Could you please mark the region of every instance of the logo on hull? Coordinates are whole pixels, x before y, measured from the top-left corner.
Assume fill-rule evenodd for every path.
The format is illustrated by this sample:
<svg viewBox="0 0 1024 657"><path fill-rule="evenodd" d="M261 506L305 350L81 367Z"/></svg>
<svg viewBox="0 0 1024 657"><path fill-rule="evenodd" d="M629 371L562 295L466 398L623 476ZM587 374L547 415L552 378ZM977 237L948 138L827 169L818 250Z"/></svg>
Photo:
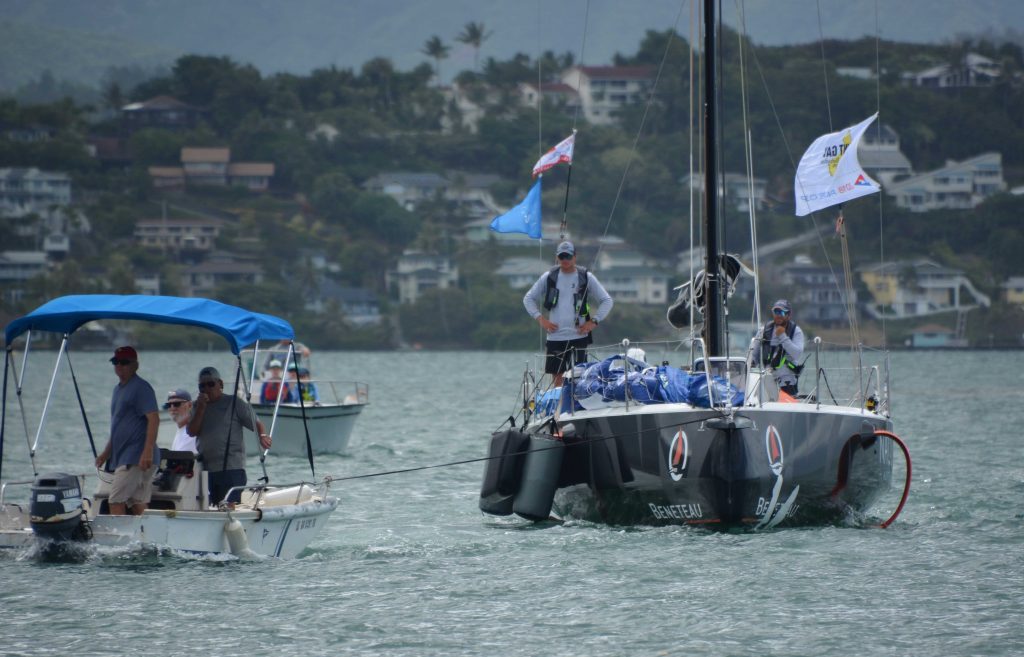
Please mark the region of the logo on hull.
<svg viewBox="0 0 1024 657"><path fill-rule="evenodd" d="M766 431L765 438L765 445L768 458L769 466L774 474L778 476L782 473L784 459L782 442L778 431L773 425L769 425Z"/></svg>
<svg viewBox="0 0 1024 657"><path fill-rule="evenodd" d="M686 433L681 428L674 436L669 448L668 461L668 472L673 481L679 481L684 477L686 468L688 461L688 438Z"/></svg>

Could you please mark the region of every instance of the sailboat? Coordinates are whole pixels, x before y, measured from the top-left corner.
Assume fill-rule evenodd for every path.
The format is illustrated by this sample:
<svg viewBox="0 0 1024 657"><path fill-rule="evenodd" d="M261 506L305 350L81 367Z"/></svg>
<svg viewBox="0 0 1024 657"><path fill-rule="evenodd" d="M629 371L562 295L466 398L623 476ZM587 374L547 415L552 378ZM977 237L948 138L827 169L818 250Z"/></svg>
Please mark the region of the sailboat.
<svg viewBox="0 0 1024 657"><path fill-rule="evenodd" d="M695 525L725 529L839 524L862 521L893 484L895 445L903 449L907 471L900 507L883 525L891 523L901 510L909 488L909 451L893 431L887 353L869 351L857 343L837 362L817 338L811 346L802 383L810 392L795 398L780 392L769 369L754 356L756 337L744 353L730 354L726 313L729 293L743 266L723 252L718 193L717 109L713 91L703 100L703 199L704 269L681 290L680 306L696 308L704 323L691 340L692 360L683 367L653 366L630 356L626 339L618 353L601 363L577 366L561 388L538 395L529 371L524 374L522 423L492 434L479 499L480 510L493 515L515 515L538 521L553 518L580 518L612 524ZM826 185L843 187L849 198L867 192L867 186L834 178L857 166L854 135L847 132L825 136L839 142L830 155ZM703 0L703 72L705 89L716 89L716 2ZM821 192L808 180L799 182L797 193L813 205ZM852 387L848 397L835 393L840 377ZM684 394L662 394L675 388ZM703 397L684 392L702 390Z"/></svg>

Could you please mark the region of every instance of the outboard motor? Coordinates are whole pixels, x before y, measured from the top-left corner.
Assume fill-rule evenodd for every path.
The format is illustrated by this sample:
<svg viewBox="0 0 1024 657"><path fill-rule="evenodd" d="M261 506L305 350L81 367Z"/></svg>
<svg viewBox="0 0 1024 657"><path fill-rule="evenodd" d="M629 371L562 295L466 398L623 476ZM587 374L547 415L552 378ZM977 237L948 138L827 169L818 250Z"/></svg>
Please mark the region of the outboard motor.
<svg viewBox="0 0 1024 657"><path fill-rule="evenodd" d="M33 532L39 537L57 540L83 540L88 538L89 532L86 524L80 482L77 476L64 473L46 473L38 476L32 486L30 508L30 522Z"/></svg>

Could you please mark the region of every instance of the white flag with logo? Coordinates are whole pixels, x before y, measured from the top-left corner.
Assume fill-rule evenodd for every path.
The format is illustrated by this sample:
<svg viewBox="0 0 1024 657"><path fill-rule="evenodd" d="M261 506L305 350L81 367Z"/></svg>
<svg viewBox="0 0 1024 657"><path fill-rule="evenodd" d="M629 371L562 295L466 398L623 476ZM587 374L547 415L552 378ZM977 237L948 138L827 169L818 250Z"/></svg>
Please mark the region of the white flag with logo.
<svg viewBox="0 0 1024 657"><path fill-rule="evenodd" d="M535 177L560 163L572 163L576 131L574 130L573 134L560 142L541 157L534 165L532 175Z"/></svg>
<svg viewBox="0 0 1024 657"><path fill-rule="evenodd" d="M857 158L857 147L865 131L878 115L876 113L867 119L853 126L819 137L805 152L798 166L794 182L794 188L797 216L804 216L812 212L881 191L880 185L864 172Z"/></svg>

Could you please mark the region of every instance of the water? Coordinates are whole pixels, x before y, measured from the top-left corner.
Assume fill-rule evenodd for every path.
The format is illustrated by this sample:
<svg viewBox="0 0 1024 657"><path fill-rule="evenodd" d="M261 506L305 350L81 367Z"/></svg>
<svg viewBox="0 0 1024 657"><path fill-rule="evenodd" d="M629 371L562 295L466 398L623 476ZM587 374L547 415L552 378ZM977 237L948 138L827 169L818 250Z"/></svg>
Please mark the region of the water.
<svg viewBox="0 0 1024 657"><path fill-rule="evenodd" d="M25 554L0 553L0 653L7 655L121 655L125 654L306 655L1001 655L1024 654L1024 550L1020 549L1024 526L1024 393L1019 386L1023 352L894 353L895 428L913 450L914 486L901 518L888 530L837 527L727 534L687 528L614 528L577 522L544 526L482 516L476 509L481 463L345 482L335 487L342 503L319 538L297 560L252 562L190 557L141 549L95 551L82 563L42 563ZM489 431L509 415L526 355L502 353L317 353L315 365L324 377L357 378L371 383L371 403L356 423L351 456L319 458L318 473L345 476L481 457ZM91 456L70 386L64 386L40 447L40 464L86 467ZM142 371L160 394L181 384L192 388L199 367L212 362L228 378L232 362L220 354L141 353ZM114 376L104 354L77 354L75 366L95 432L103 435ZM8 421L4 478L30 476L21 426ZM279 484L309 476L305 459L281 457L270 461L271 477ZM27 381L27 401L37 410L51 373L35 368ZM896 490L876 511L883 518L896 507ZM250 477L259 470L250 458Z"/></svg>

